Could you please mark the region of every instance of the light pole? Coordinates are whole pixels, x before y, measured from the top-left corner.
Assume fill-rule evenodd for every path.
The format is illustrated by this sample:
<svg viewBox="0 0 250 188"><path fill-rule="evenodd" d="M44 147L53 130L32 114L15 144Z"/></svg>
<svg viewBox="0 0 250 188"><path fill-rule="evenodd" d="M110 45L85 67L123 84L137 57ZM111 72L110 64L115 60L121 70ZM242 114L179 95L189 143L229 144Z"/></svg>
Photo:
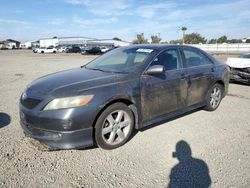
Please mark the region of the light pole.
<svg viewBox="0 0 250 188"><path fill-rule="evenodd" d="M185 44L185 32L187 29L187 27L183 26L181 29L183 33L183 44Z"/></svg>

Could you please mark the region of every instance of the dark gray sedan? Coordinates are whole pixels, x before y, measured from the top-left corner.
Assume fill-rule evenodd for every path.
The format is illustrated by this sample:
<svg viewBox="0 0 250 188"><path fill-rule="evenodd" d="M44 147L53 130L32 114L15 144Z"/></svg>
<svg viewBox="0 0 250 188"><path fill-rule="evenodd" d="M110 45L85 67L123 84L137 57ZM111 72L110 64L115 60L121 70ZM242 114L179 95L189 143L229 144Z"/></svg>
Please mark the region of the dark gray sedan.
<svg viewBox="0 0 250 188"><path fill-rule="evenodd" d="M190 46L170 45L134 45L127 47L119 48L111 51L97 58L85 66L48 75L33 81L22 95L20 99L20 112L21 124L25 134L47 145L51 148L61 149L80 148L92 146L96 144L100 147L106 149L114 149L124 144L129 138L133 130L142 128L157 122L163 121L197 108L204 107L206 110L213 111L217 109L222 99L228 93L229 73L227 65L219 63L210 55L199 49Z"/></svg>

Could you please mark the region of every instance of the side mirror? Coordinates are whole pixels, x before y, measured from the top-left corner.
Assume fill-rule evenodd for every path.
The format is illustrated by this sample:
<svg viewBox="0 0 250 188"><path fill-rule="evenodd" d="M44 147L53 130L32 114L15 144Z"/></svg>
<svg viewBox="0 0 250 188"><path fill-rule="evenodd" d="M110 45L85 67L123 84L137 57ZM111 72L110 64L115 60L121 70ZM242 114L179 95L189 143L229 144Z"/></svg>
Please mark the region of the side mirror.
<svg viewBox="0 0 250 188"><path fill-rule="evenodd" d="M165 67L161 65L154 65L150 67L149 67L147 71L146 70L146 74L153 75L157 74L161 74L165 73Z"/></svg>

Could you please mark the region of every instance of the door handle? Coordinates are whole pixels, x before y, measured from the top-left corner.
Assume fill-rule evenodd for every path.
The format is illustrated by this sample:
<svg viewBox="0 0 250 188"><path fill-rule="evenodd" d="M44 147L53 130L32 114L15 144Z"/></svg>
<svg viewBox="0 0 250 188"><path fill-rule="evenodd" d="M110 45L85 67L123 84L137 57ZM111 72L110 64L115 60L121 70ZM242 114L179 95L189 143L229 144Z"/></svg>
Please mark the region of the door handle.
<svg viewBox="0 0 250 188"><path fill-rule="evenodd" d="M211 72L214 72L215 71L213 67L211 68Z"/></svg>

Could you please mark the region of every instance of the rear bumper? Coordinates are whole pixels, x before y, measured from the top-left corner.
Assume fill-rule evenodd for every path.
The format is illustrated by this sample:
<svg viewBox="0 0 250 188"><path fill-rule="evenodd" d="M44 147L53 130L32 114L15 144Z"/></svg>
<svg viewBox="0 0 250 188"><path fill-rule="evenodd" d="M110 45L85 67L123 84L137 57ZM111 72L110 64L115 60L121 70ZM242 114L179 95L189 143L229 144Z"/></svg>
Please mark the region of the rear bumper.
<svg viewBox="0 0 250 188"><path fill-rule="evenodd" d="M29 137L33 138L45 144L51 148L56 149L69 149L82 148L89 147L94 145L93 132L93 127L79 130L71 131L53 131L44 129L36 128L29 124L27 124L21 121L20 123L24 132L25 135Z"/></svg>

